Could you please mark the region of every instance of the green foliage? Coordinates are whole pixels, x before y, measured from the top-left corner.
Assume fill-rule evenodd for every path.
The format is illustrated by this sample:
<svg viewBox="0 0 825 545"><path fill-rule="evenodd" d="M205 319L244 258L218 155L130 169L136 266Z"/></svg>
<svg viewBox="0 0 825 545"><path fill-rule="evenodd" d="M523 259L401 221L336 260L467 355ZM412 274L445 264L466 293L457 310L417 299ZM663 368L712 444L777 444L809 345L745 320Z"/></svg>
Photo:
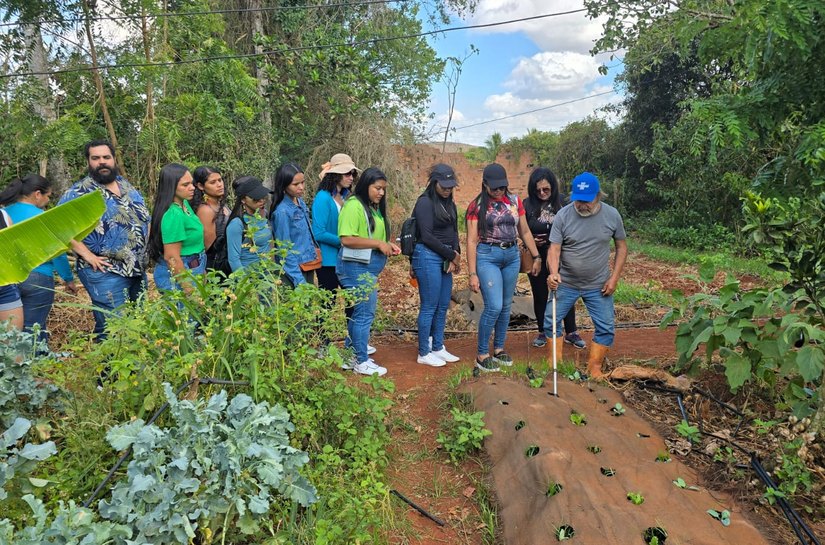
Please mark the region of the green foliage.
<svg viewBox="0 0 825 545"><path fill-rule="evenodd" d="M31 422L23 418L17 418L10 427L0 434L0 502L8 497L7 487L13 482L17 482L19 488L24 492L29 492L35 487L39 488L46 485L47 481L29 477L25 479L35 468L38 462L47 459L57 451L53 441L48 441L40 444L24 443L24 439L31 427Z"/></svg>
<svg viewBox="0 0 825 545"><path fill-rule="evenodd" d="M683 437L687 439L692 443L697 443L701 441L701 435L698 427L690 425L686 420L682 420L676 427L676 431Z"/></svg>
<svg viewBox="0 0 825 545"><path fill-rule="evenodd" d="M661 451L663 452L658 453L655 460L656 462L667 463L671 461L671 457L669 453L665 451Z"/></svg>
<svg viewBox="0 0 825 545"><path fill-rule="evenodd" d="M110 500L100 501L100 513L106 519L135 526L136 539L158 543L182 543L200 536L222 535L224 540L227 532L236 527L245 534L254 534L270 514L272 503L285 500L297 502L305 507L317 501L315 489L298 471L310 460L306 453L290 446L288 434L294 430L286 410L279 406L270 407L266 402L255 404L249 396L241 393L229 401L225 390L213 395L209 400L179 401L167 383L165 390L172 424L164 429L138 420L111 429L107 434L108 441L116 450L133 449L133 457L128 466L126 479L116 483Z"/></svg>
<svg viewBox="0 0 825 545"><path fill-rule="evenodd" d="M480 449L484 438L492 434L489 430L485 428L483 411L472 413L454 407L450 412L452 419L446 422L443 431L439 432L436 440L447 452L453 462L457 462L465 458L472 453Z"/></svg>
<svg viewBox="0 0 825 545"><path fill-rule="evenodd" d="M575 410L571 410L571 414L570 414L569 418L572 423L577 426L585 426L587 423L587 419L585 414L576 412Z"/></svg>
<svg viewBox="0 0 825 545"><path fill-rule="evenodd" d="M612 409L611 410L611 414L614 416L621 416L625 414L626 410L622 405L621 403L616 403Z"/></svg>
<svg viewBox="0 0 825 545"><path fill-rule="evenodd" d="M4 429L11 426L20 417L35 418L41 410L58 406L59 390L54 385L39 379L35 374L35 369L51 360L49 356L40 355L37 348L42 348L33 334L18 331L14 329L0 328L0 427Z"/></svg>
<svg viewBox="0 0 825 545"><path fill-rule="evenodd" d="M726 527L730 525L730 513L727 509L720 512L716 510L711 509L706 512L712 517L720 521L722 525Z"/></svg>
<svg viewBox="0 0 825 545"><path fill-rule="evenodd" d="M628 492L626 496L629 501L635 505L640 505L644 503L644 499L643 495L639 492Z"/></svg>
<svg viewBox="0 0 825 545"><path fill-rule="evenodd" d="M805 462L801 459L798 453L804 444L803 439L799 438L785 444L777 466L774 471L778 485L778 489L773 495L777 497L781 494L785 497L791 497L811 491L813 487L813 476L810 470L806 466ZM766 497L769 495L766 491Z"/></svg>

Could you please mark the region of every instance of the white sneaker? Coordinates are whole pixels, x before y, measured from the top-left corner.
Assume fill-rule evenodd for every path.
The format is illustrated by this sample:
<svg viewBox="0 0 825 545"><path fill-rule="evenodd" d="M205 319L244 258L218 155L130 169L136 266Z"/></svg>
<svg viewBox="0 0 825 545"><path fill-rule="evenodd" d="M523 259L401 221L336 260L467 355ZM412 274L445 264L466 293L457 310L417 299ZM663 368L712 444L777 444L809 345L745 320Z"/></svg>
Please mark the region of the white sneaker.
<svg viewBox="0 0 825 545"><path fill-rule="evenodd" d="M446 365L446 361L437 356L434 352L430 352L424 356L419 355L416 361L420 364L428 365L434 367L442 367Z"/></svg>
<svg viewBox="0 0 825 545"><path fill-rule="evenodd" d="M387 373L387 369L378 365L372 360L368 360L353 366L353 371L360 374L367 375L375 375L382 376Z"/></svg>
<svg viewBox="0 0 825 545"><path fill-rule="evenodd" d="M432 354L448 363L459 362L460 358L448 352L444 346L441 350L430 352Z"/></svg>
<svg viewBox="0 0 825 545"><path fill-rule="evenodd" d="M353 370L357 364L357 361L354 356L348 361L342 362L341 367L342 370ZM375 363L373 359L368 357L367 361L371 363Z"/></svg>
<svg viewBox="0 0 825 545"><path fill-rule="evenodd" d="M370 355L374 354L377 350L374 346L368 344L367 347L367 354Z"/></svg>

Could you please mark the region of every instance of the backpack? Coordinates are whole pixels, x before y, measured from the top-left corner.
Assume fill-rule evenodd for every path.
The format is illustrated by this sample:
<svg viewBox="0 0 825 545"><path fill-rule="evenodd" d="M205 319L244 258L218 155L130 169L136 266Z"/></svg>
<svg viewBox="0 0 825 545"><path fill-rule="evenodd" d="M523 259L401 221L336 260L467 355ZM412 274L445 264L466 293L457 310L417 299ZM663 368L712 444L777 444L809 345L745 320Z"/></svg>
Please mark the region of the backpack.
<svg viewBox="0 0 825 545"><path fill-rule="evenodd" d="M401 253L406 256L412 256L417 240L417 219L412 215L403 222L400 233L400 243Z"/></svg>
<svg viewBox="0 0 825 545"><path fill-rule="evenodd" d="M228 248L225 229L225 225L223 232L218 235L210 248L207 252L207 268L224 273L227 277L232 271L228 258ZM242 238L246 238L246 231L247 225L243 217L240 217L243 227L243 233Z"/></svg>

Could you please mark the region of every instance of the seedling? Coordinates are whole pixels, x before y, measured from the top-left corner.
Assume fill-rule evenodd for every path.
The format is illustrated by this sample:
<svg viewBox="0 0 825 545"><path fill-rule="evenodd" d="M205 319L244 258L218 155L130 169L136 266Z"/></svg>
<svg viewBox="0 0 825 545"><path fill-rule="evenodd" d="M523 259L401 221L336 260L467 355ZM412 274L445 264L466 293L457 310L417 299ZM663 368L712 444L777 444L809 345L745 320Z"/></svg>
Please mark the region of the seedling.
<svg viewBox="0 0 825 545"><path fill-rule="evenodd" d="M669 453L664 451L658 454L655 461L658 462L667 463L671 461L671 457Z"/></svg>
<svg viewBox="0 0 825 545"><path fill-rule="evenodd" d="M683 478L679 477L677 479L672 481L675 486L681 489L685 489L692 490L696 491L700 489L695 486L687 486L687 485Z"/></svg>
<svg viewBox="0 0 825 545"><path fill-rule="evenodd" d="M594 454L596 454L600 453L602 449L597 445L590 445L586 447L588 451Z"/></svg>
<svg viewBox="0 0 825 545"><path fill-rule="evenodd" d="M643 495L639 492L627 492L627 499L635 505L640 505L644 503L644 499Z"/></svg>
<svg viewBox="0 0 825 545"><path fill-rule="evenodd" d="M710 516L720 521L722 525L726 527L730 525L730 513L727 509L720 512L712 509L706 511Z"/></svg>
<svg viewBox="0 0 825 545"><path fill-rule="evenodd" d="M625 409L622 405L621 403L616 403L614 407L611 410L612 415L615 416L621 416L625 414Z"/></svg>
<svg viewBox="0 0 825 545"><path fill-rule="evenodd" d="M521 420L517 422L517 423L515 426L515 430L518 431L525 427L526 423L525 421Z"/></svg>
<svg viewBox="0 0 825 545"><path fill-rule="evenodd" d="M533 378L529 379L529 383L532 388L540 388L544 385L543 384L544 381L542 377L535 377L537 378Z"/></svg>
<svg viewBox="0 0 825 545"><path fill-rule="evenodd" d="M610 477L615 476L616 472L613 468L607 467L603 467L599 469L604 476Z"/></svg>
<svg viewBox="0 0 825 545"><path fill-rule="evenodd" d="M567 375L567 378L572 381L581 381L582 379L580 372L577 370Z"/></svg>
<svg viewBox="0 0 825 545"><path fill-rule="evenodd" d="M771 487L767 487L767 488L763 496L767 500L770 505L774 505L778 499L782 499L786 497L785 493L779 490L775 489Z"/></svg>
<svg viewBox="0 0 825 545"><path fill-rule="evenodd" d="M664 545L666 540L668 536L667 532L664 528L660 527L648 527L643 534L644 541L648 545Z"/></svg>
<svg viewBox="0 0 825 545"><path fill-rule="evenodd" d="M695 426L691 426L686 420L682 420L676 427L676 431L681 435L686 438L692 443L698 443L701 439L701 435L699 429Z"/></svg>
<svg viewBox="0 0 825 545"><path fill-rule="evenodd" d="M556 528L555 535L558 541L564 541L572 538L575 534L574 528L569 525L563 525Z"/></svg>
<svg viewBox="0 0 825 545"><path fill-rule="evenodd" d="M563 487L561 484L551 480L548 486L546 494L547 497L551 497L554 496L562 491Z"/></svg>
<svg viewBox="0 0 825 545"><path fill-rule="evenodd" d="M540 449L541 448L536 445L529 445L525 452L525 456L529 458L529 457L533 457L539 453Z"/></svg>
<svg viewBox="0 0 825 545"><path fill-rule="evenodd" d="M586 415L579 413L575 411L571 411L570 420L574 425L579 426L583 426L587 424Z"/></svg>

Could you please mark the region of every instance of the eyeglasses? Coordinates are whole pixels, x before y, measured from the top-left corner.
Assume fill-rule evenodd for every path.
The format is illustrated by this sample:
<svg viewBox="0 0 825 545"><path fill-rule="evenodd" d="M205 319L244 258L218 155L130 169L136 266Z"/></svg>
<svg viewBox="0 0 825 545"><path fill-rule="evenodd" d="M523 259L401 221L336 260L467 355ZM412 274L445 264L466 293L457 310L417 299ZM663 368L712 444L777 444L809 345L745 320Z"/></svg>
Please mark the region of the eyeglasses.
<svg viewBox="0 0 825 545"><path fill-rule="evenodd" d="M551 188L537 188L537 192L540 193L549 193L551 192Z"/></svg>
<svg viewBox="0 0 825 545"><path fill-rule="evenodd" d="M343 176L348 176L355 177L357 173L358 172L354 170L343 174Z"/></svg>
<svg viewBox="0 0 825 545"><path fill-rule="evenodd" d="M507 187L508 186L503 186L505 187L493 188L495 189L487 187L490 192L502 192L506 191Z"/></svg>

